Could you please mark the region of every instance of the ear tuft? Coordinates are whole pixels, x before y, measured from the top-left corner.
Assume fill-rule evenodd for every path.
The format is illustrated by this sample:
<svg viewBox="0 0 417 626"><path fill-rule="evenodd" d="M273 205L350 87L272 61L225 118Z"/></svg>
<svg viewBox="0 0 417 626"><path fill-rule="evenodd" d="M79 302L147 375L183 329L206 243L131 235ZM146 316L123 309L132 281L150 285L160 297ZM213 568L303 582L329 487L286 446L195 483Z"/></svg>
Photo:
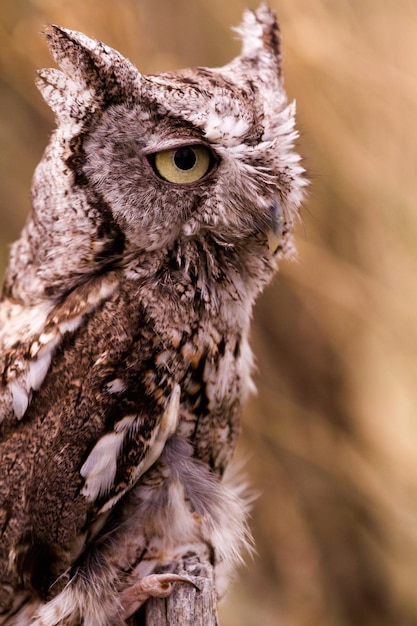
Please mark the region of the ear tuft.
<svg viewBox="0 0 417 626"><path fill-rule="evenodd" d="M82 90L87 89L95 93L97 103L106 105L124 102L135 94L135 84L139 90L140 74L136 68L118 52L98 41L90 38L80 32L65 29L55 25L48 25L45 30L45 36L53 58L61 68L66 76Z"/></svg>
<svg viewBox="0 0 417 626"><path fill-rule="evenodd" d="M94 94L91 90L79 86L58 69L44 69L38 71L35 82L45 101L51 108L59 122L71 122L76 123L82 120L86 112L93 109Z"/></svg>
<svg viewBox="0 0 417 626"><path fill-rule="evenodd" d="M256 64L258 71L263 69L265 72L272 73L275 77L280 77L281 71L281 56L280 45L281 41L279 28L275 13L271 10L267 4L263 3L256 11L244 11L242 24L238 27L234 29L240 36L242 40L242 50L240 58L242 62L249 61Z"/></svg>

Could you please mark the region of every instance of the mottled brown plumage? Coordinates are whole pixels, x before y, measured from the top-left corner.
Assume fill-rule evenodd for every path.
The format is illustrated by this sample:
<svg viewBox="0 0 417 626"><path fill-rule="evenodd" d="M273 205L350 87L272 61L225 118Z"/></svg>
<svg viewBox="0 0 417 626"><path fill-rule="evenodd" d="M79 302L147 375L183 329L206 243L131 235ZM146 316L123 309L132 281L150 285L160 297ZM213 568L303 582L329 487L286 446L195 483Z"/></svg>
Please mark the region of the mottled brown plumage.
<svg viewBox="0 0 417 626"><path fill-rule="evenodd" d="M170 571L190 552L214 564L218 593L223 594L228 577L247 540L244 501L224 477L238 438L241 405L251 388L252 355L247 340L253 302L273 273L280 257L291 252L291 230L305 184L298 156L293 152L295 107L287 104L281 81L279 35L274 15L264 5L256 12L247 12L240 30L243 41L242 55L220 70L200 68L144 77L117 52L78 33L53 26L46 31L51 52L62 69L40 71L38 86L57 117L57 128L33 179L33 210L19 240L13 245L0 308L0 625L123 625L130 588L155 572ZM278 240L273 250L267 245L271 234Z"/></svg>

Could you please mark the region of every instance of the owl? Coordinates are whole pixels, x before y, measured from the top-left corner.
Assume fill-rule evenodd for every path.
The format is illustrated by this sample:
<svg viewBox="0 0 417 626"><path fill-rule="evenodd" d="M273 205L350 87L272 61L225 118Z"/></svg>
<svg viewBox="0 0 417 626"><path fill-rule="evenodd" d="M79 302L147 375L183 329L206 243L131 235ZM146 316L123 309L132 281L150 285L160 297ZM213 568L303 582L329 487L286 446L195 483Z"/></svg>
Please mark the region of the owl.
<svg viewBox="0 0 417 626"><path fill-rule="evenodd" d="M273 12L264 4L256 11L247 11L238 30L243 43L241 54L222 68L209 69L201 67L145 76L114 49L77 32L54 26L46 28L46 41L59 68L39 71L37 84L58 123L32 181L32 210L19 240L12 245L0 306L0 625L115 626L135 622L135 613L146 596L163 594L187 554L213 566L217 593L223 595L232 572L248 542L247 505L239 484L229 479L227 470L235 449L242 405L252 388L253 357L247 340L253 304L283 257L293 254L292 231L307 181L295 148L294 104L288 104L282 83L279 29Z"/></svg>

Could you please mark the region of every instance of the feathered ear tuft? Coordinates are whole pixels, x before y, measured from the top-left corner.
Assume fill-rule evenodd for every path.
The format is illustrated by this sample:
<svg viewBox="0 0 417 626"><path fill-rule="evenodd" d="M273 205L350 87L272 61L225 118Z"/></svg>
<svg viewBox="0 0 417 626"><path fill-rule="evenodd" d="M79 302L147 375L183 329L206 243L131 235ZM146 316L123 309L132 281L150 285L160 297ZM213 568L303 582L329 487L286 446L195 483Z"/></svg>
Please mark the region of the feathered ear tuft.
<svg viewBox="0 0 417 626"><path fill-rule="evenodd" d="M266 82L279 79L281 75L281 57L280 44L281 40L279 28L275 14L266 4L262 4L256 11L245 11L241 25L234 29L240 36L242 40L242 50L241 55L237 58L250 69L251 65L256 72L259 80L259 76Z"/></svg>
<svg viewBox="0 0 417 626"><path fill-rule="evenodd" d="M35 82L45 101L51 108L59 122L77 122L82 121L87 111L94 109L94 93L86 87L79 85L69 78L62 71L55 69L44 69L38 71Z"/></svg>
<svg viewBox="0 0 417 626"><path fill-rule="evenodd" d="M141 75L135 67L119 53L111 48L78 32L65 29L51 24L44 31L52 56L63 71L53 70L41 70L38 74L37 84L43 96L60 120L65 119L80 120L88 109L92 112L95 108L128 101L135 97L135 84L139 95Z"/></svg>

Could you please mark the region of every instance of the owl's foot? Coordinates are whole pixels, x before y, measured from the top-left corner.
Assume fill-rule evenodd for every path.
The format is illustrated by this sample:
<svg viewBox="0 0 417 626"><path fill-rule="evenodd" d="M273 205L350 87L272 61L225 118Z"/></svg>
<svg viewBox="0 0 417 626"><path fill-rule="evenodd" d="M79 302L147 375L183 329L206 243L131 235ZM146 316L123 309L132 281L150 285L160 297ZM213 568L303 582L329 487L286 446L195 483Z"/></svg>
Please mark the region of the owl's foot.
<svg viewBox="0 0 417 626"><path fill-rule="evenodd" d="M153 597L164 598L169 596L172 591L172 583L179 582L185 582L196 586L192 578L184 575L179 575L170 573L164 574L153 574L145 577L137 583L126 589L121 594L121 600L123 608L123 612L122 616L125 620L132 616L144 603L148 598Z"/></svg>

